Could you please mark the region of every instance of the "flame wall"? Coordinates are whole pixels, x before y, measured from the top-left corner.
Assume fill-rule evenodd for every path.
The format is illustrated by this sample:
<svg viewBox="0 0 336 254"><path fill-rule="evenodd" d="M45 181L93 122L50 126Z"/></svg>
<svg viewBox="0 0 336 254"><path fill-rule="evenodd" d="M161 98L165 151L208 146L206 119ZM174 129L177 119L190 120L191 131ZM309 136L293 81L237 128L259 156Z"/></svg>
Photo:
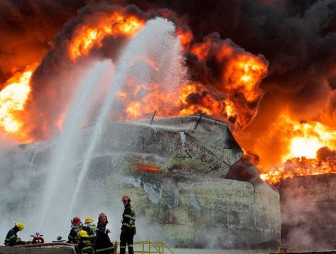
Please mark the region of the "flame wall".
<svg viewBox="0 0 336 254"><path fill-rule="evenodd" d="M163 16L174 22L180 35L190 76L190 83L195 92L190 93L186 100L185 111L172 112L182 114L203 112L224 120L230 121L240 144L245 150L257 155L255 162L266 168L283 161L285 155L290 153L290 145L297 132L293 132L294 126L303 123L320 123L333 130L336 126L335 117L335 99L336 75L335 71L336 19L336 4L332 1L225 1L112 1L103 2L94 0L65 2L60 0L56 1L25 1L14 4L11 0L1 1L0 38L0 89L8 85L7 81L18 71L24 71L26 66L35 62L40 63L31 80L31 92L26 104L24 114L14 112L22 119L24 136L29 138L20 141L42 140L51 137L55 125L61 121L71 95L75 90L76 80L91 58L117 58L121 46L132 37L132 33L115 33L100 39L99 34L89 28L98 27L108 33L103 26L99 26L101 20L111 18L111 14L119 13L123 17L136 17L136 21L140 24L155 16ZM254 66L261 66L255 70L247 65L240 69L230 63L243 57L249 57L255 61ZM80 33L94 36L95 42L84 44L76 39ZM241 83L256 77L251 86ZM334 143L325 145L334 154ZM131 31L117 26L115 31ZM232 82L238 72L240 81ZM248 69L249 76L239 72ZM335 140L334 134L328 139Z"/></svg>

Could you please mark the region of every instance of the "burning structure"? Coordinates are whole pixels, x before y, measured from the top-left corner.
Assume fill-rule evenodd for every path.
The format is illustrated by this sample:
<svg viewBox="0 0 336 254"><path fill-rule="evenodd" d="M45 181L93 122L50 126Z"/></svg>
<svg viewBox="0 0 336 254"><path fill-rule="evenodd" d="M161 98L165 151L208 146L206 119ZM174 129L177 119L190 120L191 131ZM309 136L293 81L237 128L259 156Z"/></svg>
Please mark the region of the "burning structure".
<svg viewBox="0 0 336 254"><path fill-rule="evenodd" d="M335 172L335 70L335 5L332 0L322 1L209 1L186 2L174 1L115 1L77 0L67 4L63 1L28 1L13 4L8 0L2 2L0 26L2 35L0 60L0 145L5 159L8 144L34 143L33 147L44 149L44 143L68 131L67 115L71 115L78 129L99 123L100 109L111 86L113 86L113 105L109 105L105 122L126 121L136 121L147 118L157 112L156 118L196 115L203 114L228 123L230 129L246 152L244 158L261 170L261 178L272 184L278 183L280 179L299 175L322 174ZM2 193L14 193L18 181L24 192L29 188L16 171L15 162L3 160L1 167L6 176L1 180ZM253 166L246 168L237 162L227 174L226 178L250 180L256 170ZM93 68L92 64L104 60L110 60L112 67L98 74L112 83L82 76ZM72 112L74 96L88 92L85 103L77 103L77 107L86 113L78 121ZM81 84L91 79L92 83L103 84L80 90ZM7 199L8 195L2 195L1 203L12 208L12 201ZM139 163L138 169L149 169L147 163ZM55 164L50 171L61 168ZM85 162L84 168L90 167L89 162Z"/></svg>
<svg viewBox="0 0 336 254"><path fill-rule="evenodd" d="M86 209L84 204L87 198L102 196L92 187L103 182L105 190L115 193L129 193L137 210L138 235L154 241L163 240L179 247L216 248L276 248L280 243L280 231L281 225L279 196L278 192L260 179L258 170L250 164L241 161L243 152L228 129L228 124L211 118L194 116L156 119L148 121L113 123L105 127L97 146L88 160L88 167L79 186L80 192L72 202L81 209ZM52 192L48 192L48 199L52 199L53 207L63 207L70 203L75 191L66 185L73 183L72 178L82 173L86 158L81 157L89 145L90 137L94 131L92 126L82 130L78 143L72 148L71 163L67 163L67 169L57 177ZM32 169L42 174L31 184L36 188L38 179L45 178L43 168L50 164L58 145L45 143L37 149L33 146L23 148L22 152L30 151L30 158ZM24 206L30 210L35 206L43 206L38 196L38 188L28 194L27 200L37 200ZM61 209L57 208L57 214L49 208L47 217L60 218L59 213ZM86 194L85 189L96 191L92 194Z"/></svg>
<svg viewBox="0 0 336 254"><path fill-rule="evenodd" d="M92 60L110 59L114 62L118 61L123 46L142 30L147 21L157 17L163 17L173 22L180 40L182 57L176 60L173 68L186 69L177 75L170 75L171 83L164 80L154 80L166 70L172 74L173 69L168 70L157 62L157 55L154 49L147 57L140 53L131 61L134 68L141 62L151 68L152 81L137 82L130 74L125 88L120 90L119 113L113 117L119 120L137 120L157 110L159 117L165 117L203 113L230 123L230 127L245 150L257 155L259 159L255 161L262 170L262 178L274 184L272 178L278 174L269 169L275 168L290 158L299 157L315 158L318 148L327 147L333 154L335 141L333 113L334 87L334 71L331 45L334 38L334 6L332 2L311 1L303 4L292 1L263 1L238 3L234 1L223 3L170 3L138 1L124 1L118 5L92 0L88 1L77 1L72 4L54 3L47 1L43 3L28 3L16 6L6 3L1 10L5 13L1 25L3 33L0 80L1 86L0 105L1 113L0 124L3 138L25 143L48 139L54 135L56 128L61 129L70 99L78 88L79 78ZM162 83L179 85L179 89L163 90ZM19 43L23 34L34 34L23 40L31 43ZM36 22L28 17L34 14L44 21ZM176 95L173 99L168 96L172 91ZM183 77L184 81L177 81L175 77ZM18 36L15 31L26 31ZM200 17L200 7L205 8ZM275 17L282 22L272 22ZM162 55L166 48L160 48ZM21 28L15 30L12 26Z"/></svg>

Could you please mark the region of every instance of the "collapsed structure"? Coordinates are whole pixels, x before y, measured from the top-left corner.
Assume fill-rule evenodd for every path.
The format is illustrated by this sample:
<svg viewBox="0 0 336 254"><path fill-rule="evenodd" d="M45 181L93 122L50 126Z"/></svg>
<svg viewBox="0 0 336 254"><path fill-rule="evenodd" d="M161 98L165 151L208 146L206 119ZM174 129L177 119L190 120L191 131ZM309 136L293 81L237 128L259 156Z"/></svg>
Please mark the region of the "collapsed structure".
<svg viewBox="0 0 336 254"><path fill-rule="evenodd" d="M176 247L199 248L270 248L279 246L281 225L279 192L261 180L256 167L241 160L243 152L229 130L227 123L204 117L188 116L139 121L135 122L111 123L105 129L90 160L90 165L86 178L94 182L103 179L108 181L108 188L119 193L129 193L137 213L137 237L144 237L153 241L165 241ZM45 166L52 150L51 145L40 148L33 154L32 163L34 168ZM93 127L82 129L78 153L83 154Z"/></svg>

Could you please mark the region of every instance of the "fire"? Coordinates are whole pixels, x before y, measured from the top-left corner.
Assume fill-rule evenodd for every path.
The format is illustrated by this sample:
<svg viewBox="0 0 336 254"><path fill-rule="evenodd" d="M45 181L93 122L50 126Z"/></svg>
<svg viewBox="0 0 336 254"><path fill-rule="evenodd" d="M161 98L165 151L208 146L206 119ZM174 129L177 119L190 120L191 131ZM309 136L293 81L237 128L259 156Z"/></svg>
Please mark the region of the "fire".
<svg viewBox="0 0 336 254"><path fill-rule="evenodd" d="M5 83L5 88L0 91L0 128L6 132L11 134L15 136L20 140L25 138L23 133L20 132L21 128L23 124L17 116L17 112L24 110L24 106L27 99L30 93L31 89L29 85L30 79L34 70L36 69L37 65L36 64L26 67L25 71L16 73Z"/></svg>
<svg viewBox="0 0 336 254"><path fill-rule="evenodd" d="M215 57L222 74L216 84L207 85L200 82L194 82L188 81L181 85L173 92L174 97L164 91L160 84L149 85L147 84L138 84L133 80L128 83L127 90L132 92L121 91L120 98L126 107L125 111L127 120L136 120L149 115L157 111L156 117L182 116L186 115L205 114L224 121L232 121L237 128L246 126L253 118L256 112L253 108L249 109L249 104L255 103L260 99L261 93L258 85L267 72L267 62L242 50L237 50L234 46L227 42L223 41L217 42L209 39L201 43L195 44L191 47L190 51L198 57L200 61L206 61ZM141 59L153 68L153 72L160 70L144 57ZM141 92L141 97L137 94Z"/></svg>
<svg viewBox="0 0 336 254"><path fill-rule="evenodd" d="M159 173L162 171L159 168L151 166L145 164L137 163L136 166L137 169L141 171L146 171Z"/></svg>
<svg viewBox="0 0 336 254"><path fill-rule="evenodd" d="M178 27L176 33L180 38L180 42L181 44L184 48L188 48L190 45L193 38L193 36L191 32L189 31L185 31Z"/></svg>
<svg viewBox="0 0 336 254"><path fill-rule="evenodd" d="M201 113L209 115L213 115L217 113L219 117L223 117L227 118L232 115L236 114L233 103L229 101L218 101L202 84L196 83L189 83L181 87L177 92L178 96L174 97L163 91L159 90L159 84L149 89L144 86L139 86L134 89L136 98L136 92L140 90L140 87L148 93L139 100L127 101L131 98L125 96L125 92L120 93L121 98L127 106L126 111L127 116L126 119L131 120L137 120L145 116L152 114L157 110L157 117L164 117L177 115L181 116L192 115L197 113ZM198 93L196 92L203 94L202 98L200 98L196 105L189 102L188 99L191 95Z"/></svg>
<svg viewBox="0 0 336 254"><path fill-rule="evenodd" d="M323 146L322 142L316 137L306 137L308 138L301 137L297 137L292 140L291 145L291 153L292 157L298 157L315 158L316 155L316 151Z"/></svg>
<svg viewBox="0 0 336 254"><path fill-rule="evenodd" d="M293 132L296 134L291 141L290 146L290 150L289 154L285 155L282 159L288 159L294 157L298 157L315 158L317 150L322 147L327 146L334 147L336 139L336 131L327 127L322 124L318 122L312 123L294 123Z"/></svg>
<svg viewBox="0 0 336 254"><path fill-rule="evenodd" d="M95 47L102 47L102 40L107 36L133 36L138 30L142 28L144 21L142 21L138 18L134 16L124 16L119 13L113 13L110 15L100 16L96 17L90 16L90 23L84 24L79 27L74 31L69 48L69 54L71 59L74 60L79 57L83 55L88 55L91 50Z"/></svg>
<svg viewBox="0 0 336 254"><path fill-rule="evenodd" d="M282 179L291 178L295 176L317 175L322 174L336 174L336 158L329 158L325 161L320 161L316 159L308 159L304 157L300 158L293 158L288 160L277 167L273 168L266 173L260 175L262 179L273 185L277 183Z"/></svg>
<svg viewBox="0 0 336 254"><path fill-rule="evenodd" d="M258 87L261 78L265 75L267 68L263 62L259 59L246 54L236 56L229 54L229 59L227 70L223 72L224 80L227 80L227 84L226 89L233 91L238 90L242 92L247 102L253 102L257 100L260 95L260 90ZM224 49L225 52L230 50Z"/></svg>
<svg viewBox="0 0 336 254"><path fill-rule="evenodd" d="M281 164L269 170L263 169L262 170L261 178L272 184L274 184L280 181L280 179L290 178L295 176L323 174L330 173L336 173L336 161L335 154L331 154L336 147L336 131L318 122L314 122L310 123L306 122L301 123L292 121L290 118L283 116L284 122L285 120L287 124L292 126L292 133L290 134L291 138L288 147L289 152L283 156ZM327 149L332 156L325 156L322 158L317 158L318 153L323 149Z"/></svg>
<svg viewBox="0 0 336 254"><path fill-rule="evenodd" d="M200 64L206 66L205 71L210 73L207 78L198 77L188 80L184 80L182 84L172 84L173 90L168 93L163 85L158 83L145 84L139 83L131 77L126 77L126 88L119 92L119 98L124 107L122 113L116 117L120 120L136 120L153 115L156 111L156 117L161 117L193 115L202 113L220 120L228 121L232 124L234 129L242 128L248 125L256 115L258 103L261 97L260 83L267 73L269 63L261 56L255 56L235 45L229 40L222 40L218 38L210 37L200 43L193 43L193 35L190 30L177 25L176 32L182 47L182 55L186 54L193 55L196 65ZM108 39L121 38L127 40L131 38L144 26L145 19L120 12L114 11L110 13L101 12L88 15L70 34L68 44L64 43L61 47L63 51L63 45L68 45L65 49L69 58L75 62L77 58L88 55L95 49L104 47L104 40ZM34 126L34 122L24 123L14 113L20 110L24 110L24 106L30 91L29 80L34 69L29 69L26 79L22 79L18 83L25 83L20 100L13 94L21 94L17 86L10 86L16 91L8 96L7 87L3 90L0 103L1 109L1 128L8 133L14 133L18 140L26 142L38 140L38 137L30 137L26 136L28 132L22 129L23 124L36 127L37 134L42 126L46 129L54 126L42 125ZM162 70L152 55L161 55L153 51L153 54L135 56L129 64L130 66L141 63L151 68L151 74L158 76ZM60 130L64 116L64 112L59 112L51 124L56 124Z"/></svg>
<svg viewBox="0 0 336 254"><path fill-rule="evenodd" d="M138 82L129 75L126 79L125 88L118 93L121 104L124 108L117 117L120 120L137 120L149 116L164 117L203 114L231 123L233 130L238 130L248 125L256 115L258 104L262 96L262 92L259 85L268 72L268 63L263 56L255 56L236 45L231 40L222 40L215 35L207 36L202 43L195 43L192 32L183 25L176 25L176 35L179 39L183 52L192 55L191 71L196 72L196 77L189 80L184 80L182 84L172 84L173 91L167 92L163 86L156 79L151 85ZM279 122L288 128L288 134L285 138L288 142L287 152L282 156L280 164L270 169L266 169L261 166L261 177L272 184L277 183L280 179L301 175L332 173L336 173L334 156L326 156L317 159L317 154L327 150L332 155L336 149L336 132L319 122L296 122L286 115ZM104 47L104 40L108 38L121 38L127 40L133 37L145 24L145 18L114 11L110 13L94 13L89 16L73 30L66 51L69 57L73 61L82 56L87 56L95 49ZM30 66L22 73L17 73L3 85L4 89L0 90L0 128L6 133L10 134L20 141L29 142L33 140L22 127L26 124L19 113L24 111L26 102L31 91L29 81L37 65ZM129 63L130 67L139 63L148 66L150 74L160 77L161 67L154 54L138 55ZM155 172L162 172L158 168L139 163L136 169ZM62 124L65 113L59 112L55 125L60 129ZM163 12L162 16L168 18L172 14Z"/></svg>

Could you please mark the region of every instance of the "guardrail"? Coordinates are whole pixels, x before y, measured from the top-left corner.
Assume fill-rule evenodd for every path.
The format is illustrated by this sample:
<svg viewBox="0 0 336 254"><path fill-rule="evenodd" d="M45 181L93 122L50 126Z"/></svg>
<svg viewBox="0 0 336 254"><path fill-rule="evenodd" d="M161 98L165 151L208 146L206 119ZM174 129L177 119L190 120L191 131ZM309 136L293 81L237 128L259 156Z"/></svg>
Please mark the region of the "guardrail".
<svg viewBox="0 0 336 254"><path fill-rule="evenodd" d="M135 253L142 254L163 254L167 253L174 254L174 252L167 246L165 242L161 242L141 241L137 241L133 243L134 254ZM115 253L119 253L118 251Z"/></svg>

